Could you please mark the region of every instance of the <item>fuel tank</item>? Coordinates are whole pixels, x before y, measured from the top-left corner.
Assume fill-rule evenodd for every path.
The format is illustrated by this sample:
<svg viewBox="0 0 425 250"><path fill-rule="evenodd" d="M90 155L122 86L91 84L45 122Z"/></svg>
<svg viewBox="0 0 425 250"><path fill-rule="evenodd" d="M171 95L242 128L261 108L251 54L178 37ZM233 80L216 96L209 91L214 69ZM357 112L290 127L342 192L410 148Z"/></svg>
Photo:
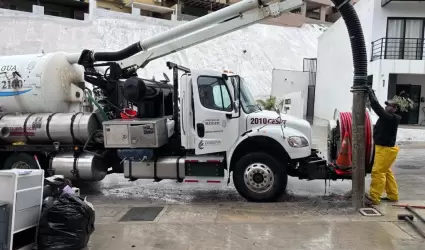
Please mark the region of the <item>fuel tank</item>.
<svg viewBox="0 0 425 250"><path fill-rule="evenodd" d="M71 107L72 104L83 102L83 97L84 91L80 88L84 83L84 79L83 70L81 66L70 64L67 59L67 54L62 52L54 52L56 53L6 56L0 57L0 112L7 113L19 112L22 113L41 113L72 112Z"/></svg>

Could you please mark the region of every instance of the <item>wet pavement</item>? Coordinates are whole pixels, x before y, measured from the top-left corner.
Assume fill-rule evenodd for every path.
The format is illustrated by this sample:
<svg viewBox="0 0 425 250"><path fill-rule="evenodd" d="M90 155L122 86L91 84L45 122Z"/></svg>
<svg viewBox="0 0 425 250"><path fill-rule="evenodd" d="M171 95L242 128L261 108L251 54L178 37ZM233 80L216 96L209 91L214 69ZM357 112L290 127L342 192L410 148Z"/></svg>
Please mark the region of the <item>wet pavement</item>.
<svg viewBox="0 0 425 250"><path fill-rule="evenodd" d="M96 206L96 230L91 239L88 249L254 249L423 249L423 240L406 224L397 220L397 213L406 212L386 204L377 207L385 216L373 217L364 217L353 211L350 203L342 196L351 189L351 181L333 181L325 185L325 181L308 181L289 178L287 194L276 203L263 204L246 202L238 194L232 185L210 184L181 184L171 180L155 183L150 180L141 180L130 182L119 175L110 175L100 183L81 186L81 193ZM425 205L425 155L419 145L406 143L402 145L394 170L399 186L401 203L408 203L418 205ZM153 207L160 212L150 221L121 221L124 215L134 207L141 209ZM326 127L314 127L314 143L323 150L326 146ZM367 186L371 180L367 176Z"/></svg>

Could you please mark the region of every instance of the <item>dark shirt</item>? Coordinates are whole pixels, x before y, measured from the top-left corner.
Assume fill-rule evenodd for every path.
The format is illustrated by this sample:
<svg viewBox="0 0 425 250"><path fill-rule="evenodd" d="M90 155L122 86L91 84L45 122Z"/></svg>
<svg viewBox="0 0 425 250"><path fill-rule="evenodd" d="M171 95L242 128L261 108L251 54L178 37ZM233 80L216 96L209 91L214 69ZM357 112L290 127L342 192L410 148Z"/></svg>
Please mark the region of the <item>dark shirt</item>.
<svg viewBox="0 0 425 250"><path fill-rule="evenodd" d="M373 137L375 145L385 146L389 147L393 147L395 146L398 127L401 118L398 114L390 113L386 112L384 108L380 105L374 93L371 93L369 96L370 103L372 108L379 118L375 125L373 132Z"/></svg>

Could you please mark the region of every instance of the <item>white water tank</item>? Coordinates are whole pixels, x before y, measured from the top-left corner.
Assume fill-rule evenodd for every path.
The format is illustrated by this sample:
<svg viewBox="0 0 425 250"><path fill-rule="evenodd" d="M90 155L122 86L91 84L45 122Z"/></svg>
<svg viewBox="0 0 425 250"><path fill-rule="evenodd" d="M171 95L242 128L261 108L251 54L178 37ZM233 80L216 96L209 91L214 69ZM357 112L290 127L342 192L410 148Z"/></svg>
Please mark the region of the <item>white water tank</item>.
<svg viewBox="0 0 425 250"><path fill-rule="evenodd" d="M62 52L54 52L56 53L42 54L4 56L0 57L0 112L9 113L15 112L26 113L67 112L71 112L71 106L82 102L84 91L75 84L80 84L84 82L83 68L78 65L71 65L66 58L67 54Z"/></svg>

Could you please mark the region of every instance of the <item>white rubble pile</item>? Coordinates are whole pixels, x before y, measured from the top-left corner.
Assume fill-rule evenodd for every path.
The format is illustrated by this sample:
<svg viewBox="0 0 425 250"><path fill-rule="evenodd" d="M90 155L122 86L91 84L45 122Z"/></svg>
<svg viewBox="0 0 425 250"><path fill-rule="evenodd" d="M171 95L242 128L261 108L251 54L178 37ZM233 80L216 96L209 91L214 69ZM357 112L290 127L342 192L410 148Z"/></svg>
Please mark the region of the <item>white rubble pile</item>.
<svg viewBox="0 0 425 250"><path fill-rule="evenodd" d="M321 25L305 25L301 28L256 24L241 30L218 38L152 62L141 72L143 77L151 78L153 76L158 80L163 78L162 73L166 72L170 78L172 75L165 66L165 61L172 61L193 68L209 68L217 70L227 69L237 72L245 77L255 97L260 98L270 95L272 73L272 69L302 70L303 64L303 58L315 58L317 51L317 39L322 33L326 27ZM84 49L93 49L97 51L119 50L141 39L150 37L182 23L146 17L135 17L129 14L115 13L104 10L97 9L93 20L85 21L46 16L39 16L29 13L0 9L0 25L3 35L0 41L0 54L4 55L44 53L59 51L78 52Z"/></svg>

